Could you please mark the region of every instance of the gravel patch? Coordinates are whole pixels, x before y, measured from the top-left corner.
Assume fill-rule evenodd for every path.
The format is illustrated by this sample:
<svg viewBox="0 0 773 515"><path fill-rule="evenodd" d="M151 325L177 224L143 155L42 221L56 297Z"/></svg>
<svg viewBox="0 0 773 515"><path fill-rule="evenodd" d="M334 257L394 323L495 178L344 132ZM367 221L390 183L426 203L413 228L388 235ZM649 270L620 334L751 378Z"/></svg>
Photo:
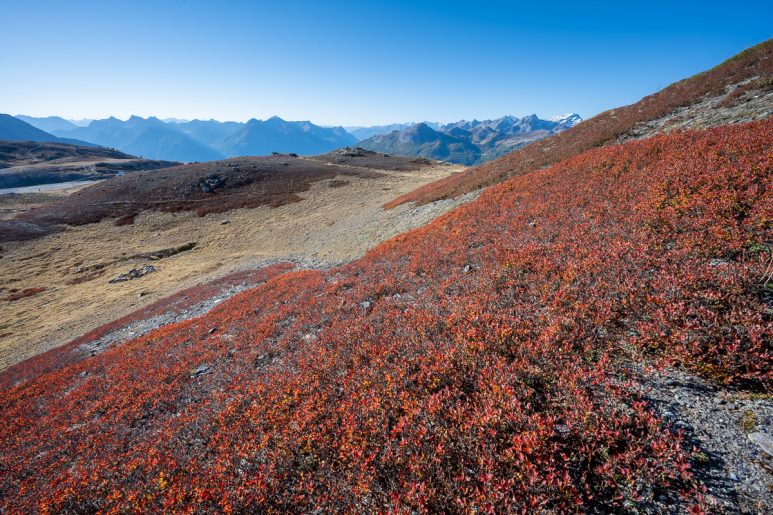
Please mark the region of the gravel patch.
<svg viewBox="0 0 773 515"><path fill-rule="evenodd" d="M616 143L647 138L663 132L688 129L702 129L722 125L747 122L767 118L773 114L773 91L751 91L742 96L742 101L734 105L726 106L722 103L735 89L746 84L748 80L728 87L725 94L708 98L692 105L676 109L662 118L638 123L627 133L619 138Z"/></svg>
<svg viewBox="0 0 773 515"><path fill-rule="evenodd" d="M769 453L770 438L773 433L773 396L766 394L751 394L728 389L681 370L669 369L640 376L641 385L651 404L672 430L684 432L688 447L697 449L693 452L695 472L708 490L704 497L714 512L721 513L773 513L773 458Z"/></svg>

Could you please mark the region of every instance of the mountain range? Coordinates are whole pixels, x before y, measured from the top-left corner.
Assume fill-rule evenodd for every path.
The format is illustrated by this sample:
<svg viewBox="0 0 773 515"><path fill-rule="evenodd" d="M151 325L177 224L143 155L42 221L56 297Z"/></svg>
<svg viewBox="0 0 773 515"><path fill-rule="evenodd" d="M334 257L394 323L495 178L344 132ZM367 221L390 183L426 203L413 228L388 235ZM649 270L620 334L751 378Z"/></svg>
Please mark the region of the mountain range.
<svg viewBox="0 0 773 515"><path fill-rule="evenodd" d="M412 125L383 134L378 134L360 142L359 146L368 150L400 155L418 156L467 165L473 165L492 160L526 145L574 126L583 120L576 114L569 114L547 119L542 119L533 114L523 117L506 116L492 120L480 120L464 121L442 125L434 128L425 123Z"/></svg>
<svg viewBox="0 0 773 515"><path fill-rule="evenodd" d="M58 137L37 127L30 124L19 118L6 114L0 114L0 141L24 141L39 142L62 143L83 146L96 146L92 143L70 138Z"/></svg>
<svg viewBox="0 0 773 515"><path fill-rule="evenodd" d="M214 160L245 155L263 155L275 152L290 152L305 155L318 154L357 143L357 139L340 127L320 127L308 121L286 121L276 116L264 121L252 119L245 123L228 121L204 120L183 121L179 120L163 121L155 117L143 118L135 115L124 121L113 117L91 121L87 126L79 126L60 117L37 118L19 115L17 119L31 124L60 138L75 138L99 145L118 149L124 152L150 159L160 159L189 162Z"/></svg>
<svg viewBox="0 0 773 515"><path fill-rule="evenodd" d="M320 127L308 121L289 122L275 116L265 121L251 119L231 135L215 144L225 156L264 155L272 152L293 153L304 155L311 155L324 153L337 148L349 146L356 143L357 139L341 127Z"/></svg>
<svg viewBox="0 0 773 515"><path fill-rule="evenodd" d="M371 126L350 126L344 127L349 133L356 137L358 141L362 141L377 135L389 133L396 130L405 130L417 124L415 123L395 123L395 124ZM427 125L436 130L440 128L442 124L424 121L423 124Z"/></svg>
<svg viewBox="0 0 773 515"><path fill-rule="evenodd" d="M476 120L442 124L434 122L407 123L373 126L337 127L322 127L307 121L287 121L275 116L266 120L252 119L246 122L207 120L187 120L132 117L125 121L113 117L92 121L84 126L57 116L41 118L19 115L17 120L29 124L27 129L46 131L48 139L35 141L63 141L62 138L104 146L149 159L160 159L187 162L206 161L246 155L265 155L274 152L313 155L356 144L370 150L393 154L424 157L469 165L491 160L531 142L561 131L581 121L578 115L572 114L543 120L535 115L523 117L506 116L493 120ZM30 139L21 136L7 139Z"/></svg>

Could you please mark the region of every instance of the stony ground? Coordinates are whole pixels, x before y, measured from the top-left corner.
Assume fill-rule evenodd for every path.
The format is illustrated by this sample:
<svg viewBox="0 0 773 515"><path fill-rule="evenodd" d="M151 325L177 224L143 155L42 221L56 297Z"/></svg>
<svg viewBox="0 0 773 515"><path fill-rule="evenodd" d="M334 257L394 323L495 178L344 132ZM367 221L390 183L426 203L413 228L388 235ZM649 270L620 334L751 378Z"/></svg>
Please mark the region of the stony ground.
<svg viewBox="0 0 773 515"><path fill-rule="evenodd" d="M742 88L749 80L730 86L725 94L708 98L690 106L677 109L662 118L637 124L630 132L618 139L618 143L634 139L646 138L662 132L685 129L701 129L720 125L753 121L767 118L773 114L773 91L764 91L756 90L748 92L741 96L734 102L728 102L727 97L737 88Z"/></svg>
<svg viewBox="0 0 773 515"><path fill-rule="evenodd" d="M705 495L707 503L718 513L773 513L773 396L766 394L751 394L723 387L681 369L669 368L659 369L634 367L644 393L656 411L673 431L685 433L688 446L693 448L693 463L696 472L708 491Z"/></svg>

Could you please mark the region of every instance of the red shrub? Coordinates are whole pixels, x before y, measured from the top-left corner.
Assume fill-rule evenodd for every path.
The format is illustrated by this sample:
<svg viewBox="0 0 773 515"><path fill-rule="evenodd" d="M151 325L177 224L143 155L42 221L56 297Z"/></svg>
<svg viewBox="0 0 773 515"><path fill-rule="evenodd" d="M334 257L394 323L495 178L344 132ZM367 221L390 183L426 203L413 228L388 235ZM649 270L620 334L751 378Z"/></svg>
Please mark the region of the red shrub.
<svg viewBox="0 0 773 515"><path fill-rule="evenodd" d="M251 269L235 272L215 280L195 286L159 300L130 314L98 327L68 343L8 368L0 373L0 391L43 373L52 371L86 358L88 354L79 350L80 345L100 338L133 323L167 313L179 313L219 294L234 286L244 283L251 285L261 284L272 277L287 271L294 266L289 263L280 263L258 269ZM97 275L102 273L98 270Z"/></svg>
<svg viewBox="0 0 773 515"><path fill-rule="evenodd" d="M313 511L621 511L643 509L660 493L697 496L680 439L664 429L613 359L622 349L637 344L731 382L761 386L770 383L770 293L761 282L770 251L773 121L699 132L675 134L589 152L485 191L477 201L450 212L429 225L386 241L355 263L326 272L288 272L220 304L205 317L165 327L96 356L34 377L4 392L0 405L0 504L10 511Z"/></svg>
<svg viewBox="0 0 773 515"><path fill-rule="evenodd" d="M13 292L9 295L1 299L0 300L7 301L16 301L25 298L33 296L46 290L46 287L36 287L32 288L27 288L23 290L19 291Z"/></svg>

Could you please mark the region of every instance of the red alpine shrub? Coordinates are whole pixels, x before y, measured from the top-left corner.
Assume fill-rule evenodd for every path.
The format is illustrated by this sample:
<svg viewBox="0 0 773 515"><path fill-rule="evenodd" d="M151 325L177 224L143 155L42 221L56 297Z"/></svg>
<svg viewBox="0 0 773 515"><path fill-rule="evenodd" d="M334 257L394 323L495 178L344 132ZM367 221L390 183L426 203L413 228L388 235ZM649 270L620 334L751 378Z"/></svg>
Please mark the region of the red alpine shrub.
<svg viewBox="0 0 773 515"><path fill-rule="evenodd" d="M475 201L443 216L432 223L381 244L355 263L326 272L296 270L269 279L266 283L223 302L202 318L168 326L78 363L38 374L3 392L0 411L0 505L9 511L488 511L637 511L659 494L698 497L680 439L665 428L615 361L622 349L637 345L729 382L760 388L770 382L770 292L763 278L770 258L773 120L745 125L670 135L592 151L488 189Z"/></svg>
<svg viewBox="0 0 773 515"><path fill-rule="evenodd" d="M36 287L32 288L27 288L23 290L19 291L11 292L11 294L5 297L0 299L1 300L10 302L19 300L36 295L46 290L46 287Z"/></svg>

